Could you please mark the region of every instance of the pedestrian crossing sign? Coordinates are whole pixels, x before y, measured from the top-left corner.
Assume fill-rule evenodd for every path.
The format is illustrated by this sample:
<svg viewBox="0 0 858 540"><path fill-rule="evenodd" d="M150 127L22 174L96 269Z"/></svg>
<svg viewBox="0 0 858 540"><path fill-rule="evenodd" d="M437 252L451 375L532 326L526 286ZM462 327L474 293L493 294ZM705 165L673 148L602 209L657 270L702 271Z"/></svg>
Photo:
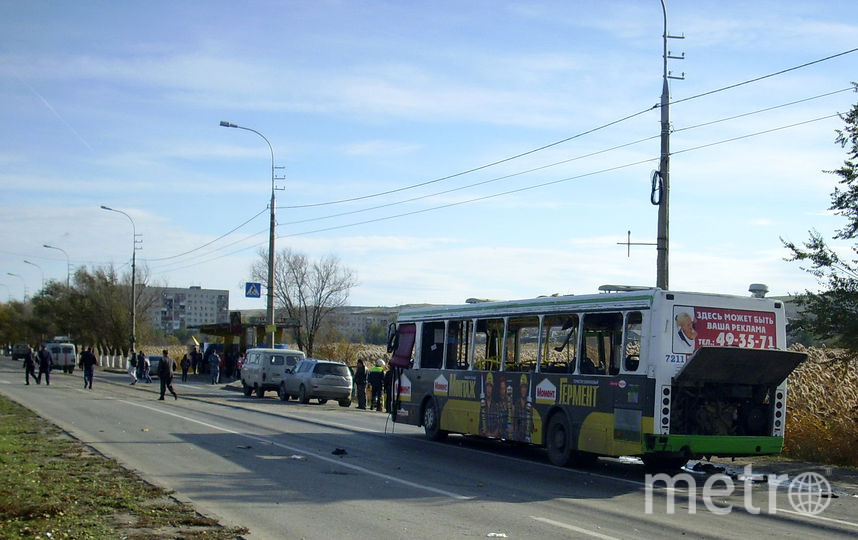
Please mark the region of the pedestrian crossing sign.
<svg viewBox="0 0 858 540"><path fill-rule="evenodd" d="M261 283L246 282L245 287L245 296L253 298L261 298Z"/></svg>

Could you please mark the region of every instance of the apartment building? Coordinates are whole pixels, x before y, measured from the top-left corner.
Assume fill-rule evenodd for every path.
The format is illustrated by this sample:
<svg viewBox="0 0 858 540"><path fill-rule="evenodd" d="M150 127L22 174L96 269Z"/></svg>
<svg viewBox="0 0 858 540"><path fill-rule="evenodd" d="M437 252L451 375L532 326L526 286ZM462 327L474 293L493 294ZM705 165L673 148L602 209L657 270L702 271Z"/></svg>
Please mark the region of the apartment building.
<svg viewBox="0 0 858 540"><path fill-rule="evenodd" d="M157 300L147 312L147 316L155 326L169 332L190 326L199 326L204 324L223 323L229 322L229 290L202 289L199 285L186 288L154 288Z"/></svg>

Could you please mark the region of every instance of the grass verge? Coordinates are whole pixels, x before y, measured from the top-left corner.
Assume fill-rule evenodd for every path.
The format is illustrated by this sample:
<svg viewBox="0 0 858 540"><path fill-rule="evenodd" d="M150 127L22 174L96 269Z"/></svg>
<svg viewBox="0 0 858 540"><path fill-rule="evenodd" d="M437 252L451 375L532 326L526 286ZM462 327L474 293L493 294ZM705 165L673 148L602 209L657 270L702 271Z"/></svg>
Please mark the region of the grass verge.
<svg viewBox="0 0 858 540"><path fill-rule="evenodd" d="M31 411L0 395L0 468L3 472L3 480L0 484L0 538L74 539L115 539L120 538L156 540L174 538L226 540L236 538L247 533L245 528L222 528L217 522L198 513L190 506L177 501L166 491L148 483L116 462L92 451Z"/></svg>

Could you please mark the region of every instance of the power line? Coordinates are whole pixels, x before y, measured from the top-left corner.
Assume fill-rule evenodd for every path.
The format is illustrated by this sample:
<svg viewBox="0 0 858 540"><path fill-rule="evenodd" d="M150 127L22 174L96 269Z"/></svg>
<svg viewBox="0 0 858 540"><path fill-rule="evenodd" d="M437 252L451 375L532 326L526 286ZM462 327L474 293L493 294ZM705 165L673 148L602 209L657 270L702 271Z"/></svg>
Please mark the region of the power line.
<svg viewBox="0 0 858 540"><path fill-rule="evenodd" d="M623 169L658 160L659 156L568 177L469 199L402 213L345 224L278 236L277 239L301 236L337 230L415 215L523 192ZM670 155L684 153L795 127L822 120L839 117L839 112L808 120L696 146L674 151ZM202 260L198 260L183 266L160 270L159 273L184 269L215 261L247 250L265 246L265 241ZM741 117L778 108L790 104L784 104L734 116L730 118ZM657 137L646 138L594 153L593 154L603 153L614 149ZM841 92L836 91L793 102L797 103ZM680 129L685 130L712 124L719 121L713 121ZM217 252L247 239L245 238L219 248ZM489 181L483 181L467 187L489 183ZM465 188L458 188L433 195L437 195ZM533 170L545 169L551 165L547 165ZM510 176L520 175L530 171L524 171ZM414 199L426 198L427 196ZM380 205L384 207L391 205Z"/></svg>
<svg viewBox="0 0 858 540"><path fill-rule="evenodd" d="M229 235L263 214L268 211L267 207L255 215L229 231L214 239L202 245L182 253L170 256L158 258L147 258L146 261L153 262L168 260L177 258L197 251Z"/></svg>
<svg viewBox="0 0 858 540"><path fill-rule="evenodd" d="M280 207L286 209L295 209L325 206L359 201L400 192L447 180L472 173L504 163L547 149L626 121L661 107L660 103L657 103L650 108L633 113L621 118L557 141L502 159L456 173L430 180L390 190L362 196L324 202ZM669 105L681 103L749 84L826 61L858 51L858 47L845 51L751 79L670 102Z"/></svg>
<svg viewBox="0 0 858 540"><path fill-rule="evenodd" d="M653 157L629 163L565 178L542 183L484 196L419 210L352 223L279 236L278 238L294 237L340 229L398 218L485 200L540 188L626 168L658 160L660 157ZM727 139L672 152L671 155L679 154L727 143L794 127L831 118L839 117L839 112L805 121Z"/></svg>
<svg viewBox="0 0 858 540"><path fill-rule="evenodd" d="M328 215L282 223L277 225L292 225L317 221L357 214L421 200L495 182L530 173L594 156L659 138L659 134L625 143L545 165L449 189L411 198L355 210ZM681 132L741 118L817 99L846 91L852 91L852 87L841 89L798 100L707 122L676 129L673 132Z"/></svg>
<svg viewBox="0 0 858 540"><path fill-rule="evenodd" d="M858 48L854 48L796 66L788 68L772 73L723 87L670 102L669 105L672 105L699 98L759 81L826 61L858 51ZM661 106L657 104L652 108L657 108Z"/></svg>

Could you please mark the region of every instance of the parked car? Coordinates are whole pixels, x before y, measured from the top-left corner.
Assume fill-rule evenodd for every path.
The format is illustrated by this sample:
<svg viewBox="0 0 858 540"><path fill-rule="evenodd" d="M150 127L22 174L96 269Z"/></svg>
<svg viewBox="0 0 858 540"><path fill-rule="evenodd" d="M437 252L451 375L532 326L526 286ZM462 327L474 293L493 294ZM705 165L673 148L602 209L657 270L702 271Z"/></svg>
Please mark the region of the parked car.
<svg viewBox="0 0 858 540"><path fill-rule="evenodd" d="M328 399L337 400L340 406L347 407L351 404L352 378L351 372L345 362L311 358L307 358L298 363L297 367L287 370L278 392L280 399L285 401L295 396L302 403L308 403L310 399L318 399L320 404L326 403Z"/></svg>
<svg viewBox="0 0 858 540"><path fill-rule="evenodd" d="M298 350L286 349L255 348L247 350L245 361L241 369L241 379L244 395L249 396L255 392L257 398L264 398L264 392L269 390L278 391L287 369L292 369L305 357L304 353Z"/></svg>
<svg viewBox="0 0 858 540"><path fill-rule="evenodd" d="M30 350L30 344L22 343L12 345L11 351L11 355L13 360L23 359Z"/></svg>

